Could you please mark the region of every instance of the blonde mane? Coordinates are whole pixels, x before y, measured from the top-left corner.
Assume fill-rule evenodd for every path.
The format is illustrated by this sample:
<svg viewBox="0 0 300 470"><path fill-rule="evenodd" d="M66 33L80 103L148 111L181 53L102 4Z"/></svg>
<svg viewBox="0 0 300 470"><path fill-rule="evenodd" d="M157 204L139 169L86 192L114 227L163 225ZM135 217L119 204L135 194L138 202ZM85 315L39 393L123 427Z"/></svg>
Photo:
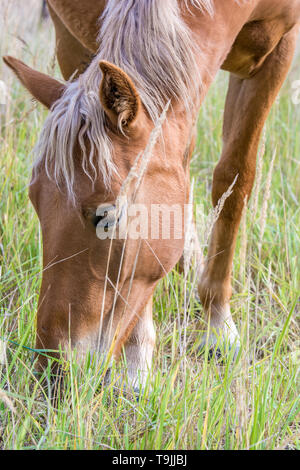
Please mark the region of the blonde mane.
<svg viewBox="0 0 300 470"><path fill-rule="evenodd" d="M75 81L69 82L63 95L54 105L46 120L35 150L37 158L34 168L39 169L40 164L44 164L49 178L55 181L57 185L66 189L70 198L75 202L74 184L75 180L74 147L77 142L82 152L82 168L93 183L99 175L102 175L105 186L109 188L111 177L116 170L113 160L112 144L107 134L105 115L99 99L99 88L102 75L99 66L99 60L106 60L122 68L134 81L143 103L152 120L156 121L169 99L180 98L189 110L190 104L191 88L196 81L197 71L195 56L195 51L191 46L193 42L190 31L181 17L180 10L177 0L130 0L124 1L110 0L107 4L102 16L99 37L100 46L97 54L86 71ZM188 10L192 5L202 10L206 14L213 15L213 0L184 0ZM85 144L88 140L88 150Z"/></svg>

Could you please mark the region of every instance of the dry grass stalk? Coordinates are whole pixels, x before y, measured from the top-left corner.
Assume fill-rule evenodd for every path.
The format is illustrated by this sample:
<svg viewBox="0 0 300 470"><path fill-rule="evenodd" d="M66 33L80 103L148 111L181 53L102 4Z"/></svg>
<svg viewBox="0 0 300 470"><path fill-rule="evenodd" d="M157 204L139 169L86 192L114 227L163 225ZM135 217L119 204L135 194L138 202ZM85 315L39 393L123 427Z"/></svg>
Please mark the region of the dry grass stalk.
<svg viewBox="0 0 300 470"><path fill-rule="evenodd" d="M5 392L1 389L0 390L0 400L10 409L12 413L16 413L15 407L14 406L12 402Z"/></svg>
<svg viewBox="0 0 300 470"><path fill-rule="evenodd" d="M253 192L252 213L252 223L254 222L257 214L259 197L260 188L262 179L263 169L263 158L265 153L266 143L266 128L264 128L261 143L260 149L258 154L257 163L256 175L254 191Z"/></svg>
<svg viewBox="0 0 300 470"><path fill-rule="evenodd" d="M223 193L217 204L213 210L210 213L207 218L207 223L205 229L205 240L207 244L208 242L214 226L218 219L223 209L225 203L228 198L229 198L233 191L233 189L239 176L238 173L229 187L227 191Z"/></svg>
<svg viewBox="0 0 300 470"><path fill-rule="evenodd" d="M154 128L151 133L146 147L144 151L137 156L135 162L123 183L118 196L116 204L119 209L121 209L125 201L130 193L132 201L137 193L144 175L147 169L150 160L153 154L153 150L159 138L162 134L162 127L166 119L168 110L170 105L170 101L169 100L157 121ZM135 180L135 186L132 192L132 184Z"/></svg>

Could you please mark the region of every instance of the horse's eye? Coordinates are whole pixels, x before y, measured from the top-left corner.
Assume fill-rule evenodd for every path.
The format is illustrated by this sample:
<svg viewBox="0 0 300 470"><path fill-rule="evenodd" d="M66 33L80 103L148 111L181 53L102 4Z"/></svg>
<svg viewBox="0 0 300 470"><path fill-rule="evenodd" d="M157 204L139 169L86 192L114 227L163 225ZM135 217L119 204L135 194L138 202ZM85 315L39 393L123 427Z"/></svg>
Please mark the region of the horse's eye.
<svg viewBox="0 0 300 470"><path fill-rule="evenodd" d="M99 231L103 231L107 233L109 229L113 227L117 223L116 216L116 208L114 205L110 204L104 204L100 206L99 206L97 210L92 219L93 224Z"/></svg>
<svg viewBox="0 0 300 470"><path fill-rule="evenodd" d="M95 227L97 227L98 223L104 218L104 216L100 216L94 215L92 219L92 222Z"/></svg>

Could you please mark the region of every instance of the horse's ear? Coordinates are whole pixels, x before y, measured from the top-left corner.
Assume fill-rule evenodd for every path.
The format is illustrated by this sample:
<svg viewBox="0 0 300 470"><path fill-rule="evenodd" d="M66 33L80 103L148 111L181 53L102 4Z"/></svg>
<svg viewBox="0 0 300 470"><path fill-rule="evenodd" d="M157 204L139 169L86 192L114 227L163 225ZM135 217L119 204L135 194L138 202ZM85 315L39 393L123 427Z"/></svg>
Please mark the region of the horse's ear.
<svg viewBox="0 0 300 470"><path fill-rule="evenodd" d="M52 78L42 73L35 71L19 60L10 56L6 56L2 58L6 64L12 69L21 82L33 96L37 100L50 109L54 102L60 98L65 88L63 84Z"/></svg>
<svg viewBox="0 0 300 470"><path fill-rule="evenodd" d="M117 126L122 133L133 124L139 113L141 105L140 99L137 91L132 81L125 72L118 67L106 61L101 61L99 65L103 74L103 75L100 87L100 100L106 113L114 126Z"/></svg>

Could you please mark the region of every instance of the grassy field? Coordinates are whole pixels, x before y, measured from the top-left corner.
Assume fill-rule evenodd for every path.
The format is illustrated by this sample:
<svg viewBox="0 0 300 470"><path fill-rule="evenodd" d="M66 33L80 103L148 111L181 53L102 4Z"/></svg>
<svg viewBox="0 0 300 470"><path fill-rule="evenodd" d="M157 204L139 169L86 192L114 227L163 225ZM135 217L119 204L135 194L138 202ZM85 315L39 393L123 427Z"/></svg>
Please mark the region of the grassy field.
<svg viewBox="0 0 300 470"><path fill-rule="evenodd" d="M188 310L186 292L190 290L190 280L183 278L175 271L162 281L156 291L154 309L157 338L153 366L146 389L138 402L132 396L114 393L114 383L119 371L112 371L112 385L103 387L102 380L105 371L97 363L79 367L75 360L70 362L64 396L55 408L51 406L50 397L34 374L33 353L22 346L33 348L38 295L41 276L41 238L38 221L27 194L33 156L31 152L46 115L41 106L33 102L9 70L0 62L0 79L6 83L8 91L6 107L0 105L1 119L0 152L1 272L0 337L5 338L7 361L0 368L0 449L275 449L300 449L299 420L299 288L299 201L300 107L292 102L292 83L299 78L300 58L296 57L293 67L267 122L259 156L257 182L248 208L244 213L234 264L232 312L241 334L242 351L238 361L221 366L196 353L197 333L201 327L201 308L192 298ZM0 0L0 55L11 54L40 70L60 77L54 58L54 34L51 23L39 24L37 10L38 1ZM192 173L195 183L195 201L202 204L206 217L211 208L210 195L213 168L220 154L222 118L227 78L222 72L214 84L200 113L197 149L192 162Z"/></svg>

